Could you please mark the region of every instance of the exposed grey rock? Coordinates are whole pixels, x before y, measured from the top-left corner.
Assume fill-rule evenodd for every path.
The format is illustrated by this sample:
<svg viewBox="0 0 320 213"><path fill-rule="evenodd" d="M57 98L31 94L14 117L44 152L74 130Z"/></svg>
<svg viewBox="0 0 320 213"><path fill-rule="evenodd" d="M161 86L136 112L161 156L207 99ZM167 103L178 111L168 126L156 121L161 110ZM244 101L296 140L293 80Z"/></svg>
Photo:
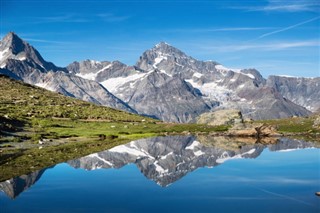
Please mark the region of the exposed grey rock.
<svg viewBox="0 0 320 213"><path fill-rule="evenodd" d="M267 82L268 86L275 88L282 96L298 105L302 106L315 113L320 107L320 77L312 78L295 77L275 76L269 76Z"/></svg>
<svg viewBox="0 0 320 213"><path fill-rule="evenodd" d="M258 120L272 119L285 118L295 116L305 116L311 114L311 112L301 106L295 104L289 100L284 98L283 96L274 89L270 87L265 86L254 90L244 90L239 92L239 96L244 99L251 102L253 106L246 108L241 108L241 111L246 110L247 117L249 117Z"/></svg>
<svg viewBox="0 0 320 213"><path fill-rule="evenodd" d="M145 114L163 120L173 122L189 122L194 121L195 117L205 112L210 110L211 107L202 99L202 94L188 83L178 77L171 77L166 74L162 73L156 70L145 75L144 77L134 81L129 82L120 87L115 93L119 97L127 103L133 108L137 110L139 114Z"/></svg>

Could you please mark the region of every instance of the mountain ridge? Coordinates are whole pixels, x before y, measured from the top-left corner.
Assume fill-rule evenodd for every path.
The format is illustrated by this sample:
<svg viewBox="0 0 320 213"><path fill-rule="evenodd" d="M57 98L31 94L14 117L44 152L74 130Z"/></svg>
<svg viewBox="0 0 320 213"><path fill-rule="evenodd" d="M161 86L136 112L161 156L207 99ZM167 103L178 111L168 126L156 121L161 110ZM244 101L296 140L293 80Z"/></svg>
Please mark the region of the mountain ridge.
<svg viewBox="0 0 320 213"><path fill-rule="evenodd" d="M10 75L26 82L47 88L63 94L99 104L127 111L146 115L171 122L193 122L201 113L223 109L233 108L240 109L245 117L255 119L270 119L309 115L311 111L317 110L319 106L318 101L310 101L310 99L319 100L320 94L303 92L306 86L303 86L294 92L291 86L286 90L280 89L279 85L269 78L265 79L256 69L245 69L239 70L227 68L217 62L211 61L201 61L197 60L165 42L161 42L143 53L134 66L129 66L119 61L98 61L88 60L70 63L66 68L45 69L49 67L39 53L23 40L18 40L16 55L7 53L9 36L17 40L18 35L10 32L0 44L0 63L1 67L0 73ZM311 91L319 91L320 78L315 78ZM31 49L24 60L20 46L27 50ZM299 94L299 101L295 100L294 94ZM151 74L157 78L150 78ZM27 59L32 62L25 63ZM304 84L309 85L309 80Z"/></svg>

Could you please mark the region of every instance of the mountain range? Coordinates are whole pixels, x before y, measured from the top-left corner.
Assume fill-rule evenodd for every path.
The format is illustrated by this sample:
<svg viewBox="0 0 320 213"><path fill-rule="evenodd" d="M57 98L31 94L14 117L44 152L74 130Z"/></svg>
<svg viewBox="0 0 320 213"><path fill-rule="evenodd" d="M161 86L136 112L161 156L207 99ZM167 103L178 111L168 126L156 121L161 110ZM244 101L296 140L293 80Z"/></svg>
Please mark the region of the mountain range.
<svg viewBox="0 0 320 213"><path fill-rule="evenodd" d="M0 44L0 72L13 78L57 92L62 94L98 104L171 122L194 122L201 113L222 109L235 108L240 110L245 118L260 119L270 119L297 116L305 116L320 109L320 77L311 78L276 76L270 76L266 80L256 69L245 69L239 70L227 68L217 62L211 61L199 61L187 55L180 50L164 42L160 43L143 53L134 66L129 66L118 61L100 61L88 60L70 63L66 68L57 67L53 63L45 61L37 50L19 37L14 33L10 32L2 40Z"/></svg>

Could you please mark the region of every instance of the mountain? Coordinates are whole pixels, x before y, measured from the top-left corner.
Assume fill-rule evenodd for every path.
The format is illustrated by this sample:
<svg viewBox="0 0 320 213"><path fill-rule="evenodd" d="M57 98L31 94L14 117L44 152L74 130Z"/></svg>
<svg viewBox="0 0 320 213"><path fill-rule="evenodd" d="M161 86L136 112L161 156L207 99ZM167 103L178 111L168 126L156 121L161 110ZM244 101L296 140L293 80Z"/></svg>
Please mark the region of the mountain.
<svg viewBox="0 0 320 213"><path fill-rule="evenodd" d="M25 82L35 85L69 96L99 104L106 106L123 110L134 113L137 112L122 101L109 92L108 90L98 83L94 81L90 81L69 73L66 68L56 67L53 63L45 61L41 56L39 52L26 42L21 39L15 34L11 32L4 37L0 44L0 73Z"/></svg>
<svg viewBox="0 0 320 213"><path fill-rule="evenodd" d="M320 77L312 78L295 77L285 76L269 76L267 80L267 85L274 88L284 97L298 105L302 106L311 111L315 112L320 109Z"/></svg>
<svg viewBox="0 0 320 213"><path fill-rule="evenodd" d="M11 71L18 76L20 76L23 78L29 76L27 75L32 75L32 72L37 72L58 71L58 70L66 72L67 70L64 68L56 67L53 63L45 61L37 50L17 36L14 32L9 32L3 39L0 43L0 68L6 68Z"/></svg>
<svg viewBox="0 0 320 213"><path fill-rule="evenodd" d="M85 78L96 80L114 94L140 113L161 119L166 121L177 122L192 122L201 114L213 110L234 108L240 109L245 117L256 119L264 119L281 118L295 116L304 116L310 114L308 110L283 97L278 90L267 84L266 81L256 69L245 69L241 70L229 69L216 62L208 61L199 61L187 55L180 50L164 42L161 42L149 50L145 51L139 59L135 66L127 66L119 62L98 62L86 61L73 63L67 67L69 71Z"/></svg>

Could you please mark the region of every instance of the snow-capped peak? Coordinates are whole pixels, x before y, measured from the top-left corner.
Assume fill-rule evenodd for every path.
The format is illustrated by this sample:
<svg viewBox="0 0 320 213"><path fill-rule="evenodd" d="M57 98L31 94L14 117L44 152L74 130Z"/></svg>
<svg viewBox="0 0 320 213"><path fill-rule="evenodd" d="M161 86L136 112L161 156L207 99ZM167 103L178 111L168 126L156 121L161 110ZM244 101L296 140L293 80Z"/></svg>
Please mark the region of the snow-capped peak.
<svg viewBox="0 0 320 213"><path fill-rule="evenodd" d="M155 45L156 48L159 48L165 46L172 46L166 42L163 42L163 41Z"/></svg>

